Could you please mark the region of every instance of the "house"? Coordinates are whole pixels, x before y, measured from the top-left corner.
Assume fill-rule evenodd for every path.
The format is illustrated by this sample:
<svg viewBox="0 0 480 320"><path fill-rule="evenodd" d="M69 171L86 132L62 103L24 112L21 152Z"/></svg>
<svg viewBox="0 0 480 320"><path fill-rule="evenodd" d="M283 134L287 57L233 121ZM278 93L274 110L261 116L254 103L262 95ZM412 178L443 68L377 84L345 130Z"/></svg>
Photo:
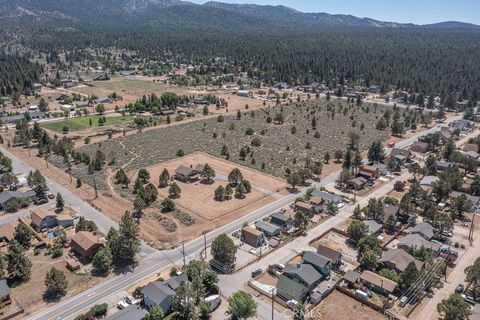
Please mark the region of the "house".
<svg viewBox="0 0 480 320"><path fill-rule="evenodd" d="M436 252L440 249L441 245L427 240L418 234L412 234L409 234L397 244L397 248L403 249L407 251L410 249L419 250L422 246L435 252Z"/></svg>
<svg viewBox="0 0 480 320"><path fill-rule="evenodd" d="M480 157L480 153L473 151L468 151L466 152L462 151L461 153L464 155L474 159L479 159Z"/></svg>
<svg viewBox="0 0 480 320"><path fill-rule="evenodd" d="M271 223L272 223L279 226L284 230L287 230L291 228L292 226L292 222L293 222L292 218L282 213L278 212L275 213L271 215Z"/></svg>
<svg viewBox="0 0 480 320"><path fill-rule="evenodd" d="M200 177L198 172L192 168L190 167L184 166L182 165L175 170L175 176L174 174L175 179L185 182L185 183L197 181Z"/></svg>
<svg viewBox="0 0 480 320"><path fill-rule="evenodd" d="M387 223L387 222L391 216L394 218L394 221L397 221L399 212L400 212L400 208L399 207L395 205L383 203L383 209L384 213L383 216L382 221L384 224Z"/></svg>
<svg viewBox="0 0 480 320"><path fill-rule="evenodd" d="M295 203L295 211L299 211L309 215L312 215L314 211L315 211L313 206L304 202L300 201L299 201Z"/></svg>
<svg viewBox="0 0 480 320"><path fill-rule="evenodd" d="M106 318L106 320L141 320L148 314L147 310L146 310L140 306L133 304L135 305L130 305L123 309Z"/></svg>
<svg viewBox="0 0 480 320"><path fill-rule="evenodd" d="M312 265L308 264L287 264L283 271L283 274L307 287L309 291L313 290L321 281L323 277Z"/></svg>
<svg viewBox="0 0 480 320"><path fill-rule="evenodd" d="M42 87L42 84L38 83L33 83L32 88L33 86L33 90L37 91L41 91Z"/></svg>
<svg viewBox="0 0 480 320"><path fill-rule="evenodd" d="M171 289L168 285L166 285L161 281L154 281L142 288L141 292L143 296L144 305L149 309L156 305L160 306L164 314L168 314L170 312L172 300L175 294L175 291Z"/></svg>
<svg viewBox="0 0 480 320"><path fill-rule="evenodd" d="M0 279L0 299L2 303L4 303L10 301L10 288L7 283L7 281L6 279L2 279L1 281Z"/></svg>
<svg viewBox="0 0 480 320"><path fill-rule="evenodd" d="M378 262L382 264L386 267L390 269L395 270L398 274L404 271L411 262L414 262L419 271L423 266L423 262L417 260L412 256L402 249L391 249L383 253Z"/></svg>
<svg viewBox="0 0 480 320"><path fill-rule="evenodd" d="M31 112L38 112L39 110L39 109L38 105L31 105L28 107L28 111Z"/></svg>
<svg viewBox="0 0 480 320"><path fill-rule="evenodd" d="M436 176L426 176L420 181L420 185L426 186L430 186L435 182L439 181L440 179Z"/></svg>
<svg viewBox="0 0 480 320"><path fill-rule="evenodd" d="M381 176L386 176L389 172L388 165L383 163L375 163L371 165L371 166L378 169Z"/></svg>
<svg viewBox="0 0 480 320"><path fill-rule="evenodd" d="M164 116L170 116L175 114L175 111L171 109L166 108L162 108L160 111L160 114Z"/></svg>
<svg viewBox="0 0 480 320"><path fill-rule="evenodd" d="M9 191L4 191L0 193L0 209L5 210L5 208L10 202L14 201L18 201L19 199L26 198L30 199L34 197L36 192L32 191L24 192L13 191L7 190Z"/></svg>
<svg viewBox="0 0 480 320"><path fill-rule="evenodd" d="M93 233L86 231L80 231L72 236L70 245L72 250L77 254L81 256L84 261L89 261L102 246L97 237Z"/></svg>
<svg viewBox="0 0 480 320"><path fill-rule="evenodd" d="M443 171L449 168L453 167L453 163L445 161L437 161L436 164L437 171Z"/></svg>
<svg viewBox="0 0 480 320"><path fill-rule="evenodd" d="M317 253L322 256L328 259L332 262L332 266L335 267L339 267L341 264L342 253L329 247L320 244L317 248Z"/></svg>
<svg viewBox="0 0 480 320"><path fill-rule="evenodd" d="M449 196L453 200L462 195L465 195L466 199L470 201L472 205L476 205L480 201L480 197L471 195L470 194L457 191L452 191Z"/></svg>
<svg viewBox="0 0 480 320"><path fill-rule="evenodd" d="M286 301L293 300L300 302L305 302L308 292L308 288L304 285L290 278L283 274L280 276L276 285L277 292L277 296Z"/></svg>
<svg viewBox="0 0 480 320"><path fill-rule="evenodd" d="M479 152L479 148L477 144L471 143L466 143L463 148L463 151L467 152L470 151L476 152L478 153Z"/></svg>
<svg viewBox="0 0 480 320"><path fill-rule="evenodd" d="M37 231L41 231L45 229L49 229L54 227L57 226L57 222L56 215L55 213L47 209L47 208L40 207L35 209L35 210L31 212L31 222L34 227Z"/></svg>
<svg viewBox="0 0 480 320"><path fill-rule="evenodd" d="M429 144L425 142L416 141L411 147L411 150L418 153L425 153L429 151Z"/></svg>
<svg viewBox="0 0 480 320"><path fill-rule="evenodd" d="M111 103L112 101L112 99L108 97L102 97L97 99L93 102L96 104L104 104Z"/></svg>
<svg viewBox="0 0 480 320"><path fill-rule="evenodd" d="M78 109L86 108L90 106L89 101L80 101L78 102L77 102L75 106L76 106L77 110Z"/></svg>
<svg viewBox="0 0 480 320"><path fill-rule="evenodd" d="M324 203L332 202L337 206L343 202L342 198L334 194L324 191L318 190L316 190L312 192L312 197L322 198L320 199L322 199Z"/></svg>
<svg viewBox="0 0 480 320"><path fill-rule="evenodd" d="M193 98L192 102L195 104L206 105L208 104L208 100L204 97L202 96L197 97Z"/></svg>
<svg viewBox="0 0 480 320"><path fill-rule="evenodd" d="M61 105L60 109L65 112L65 111L68 112L75 112L76 108L75 106L67 104L63 104L65 105Z"/></svg>
<svg viewBox="0 0 480 320"><path fill-rule="evenodd" d="M100 75L94 78L93 81L106 81L110 80L110 78L106 73L101 75Z"/></svg>
<svg viewBox="0 0 480 320"><path fill-rule="evenodd" d="M407 150L396 148L392 148L389 154L389 158L395 158L400 161L401 161L402 164L412 159L413 157L412 151L411 150Z"/></svg>
<svg viewBox="0 0 480 320"><path fill-rule="evenodd" d="M255 224L256 229L263 232L265 236L270 237L280 236L281 231L280 227L277 226L268 222L262 221L257 221Z"/></svg>
<svg viewBox="0 0 480 320"><path fill-rule="evenodd" d="M57 214L55 218L58 226L60 226L64 228L66 228L70 227L74 225L74 219L71 215L67 214Z"/></svg>
<svg viewBox="0 0 480 320"><path fill-rule="evenodd" d="M368 92L371 93L376 94L380 93L380 87L375 85L373 85L369 87Z"/></svg>
<svg viewBox="0 0 480 320"><path fill-rule="evenodd" d="M329 259L313 251L306 251L303 256L302 260L302 264L308 264L313 266L322 276L326 278L330 276L331 272L332 265L332 261Z"/></svg>
<svg viewBox="0 0 480 320"><path fill-rule="evenodd" d="M361 165L358 171L358 175L365 178L369 180L373 180L377 179L380 175L380 171L379 168L373 166L367 165L363 165L362 167Z"/></svg>
<svg viewBox="0 0 480 320"><path fill-rule="evenodd" d="M373 291L383 295L388 296L388 294L392 294L395 290L397 286L396 282L381 276L371 271L368 270L361 273L359 279L362 283Z"/></svg>
<svg viewBox="0 0 480 320"><path fill-rule="evenodd" d="M443 140L446 141L452 138L452 133L448 127L442 127L440 131L440 135Z"/></svg>
<svg viewBox="0 0 480 320"><path fill-rule="evenodd" d="M473 129L474 125L475 124L471 121L463 119L457 119L450 123L449 122L449 127L453 129L451 130L458 130L461 132L465 133L469 132Z"/></svg>
<svg viewBox="0 0 480 320"><path fill-rule="evenodd" d="M368 228L368 234L371 235L378 235L382 229L383 227L383 225L379 223L374 220L365 220L363 221Z"/></svg>
<svg viewBox="0 0 480 320"><path fill-rule="evenodd" d="M434 236L435 234L433 226L429 223L424 222L417 225L413 228L412 233L417 234L418 234L427 240L431 240Z"/></svg>
<svg viewBox="0 0 480 320"><path fill-rule="evenodd" d="M351 287L353 287L357 282L360 276L360 273L357 272L352 270L348 270L345 274L343 280Z"/></svg>
<svg viewBox="0 0 480 320"><path fill-rule="evenodd" d="M353 179L349 182L349 187L357 191L363 189L367 185L368 181L367 179L361 176L360 176Z"/></svg>
<svg viewBox="0 0 480 320"><path fill-rule="evenodd" d="M242 241L246 243L255 248L262 246L265 242L265 235L260 231L249 226L245 226L242 230Z"/></svg>
<svg viewBox="0 0 480 320"><path fill-rule="evenodd" d="M247 97L252 97L253 95L251 91L249 90L241 90L237 91L237 93L238 96Z"/></svg>

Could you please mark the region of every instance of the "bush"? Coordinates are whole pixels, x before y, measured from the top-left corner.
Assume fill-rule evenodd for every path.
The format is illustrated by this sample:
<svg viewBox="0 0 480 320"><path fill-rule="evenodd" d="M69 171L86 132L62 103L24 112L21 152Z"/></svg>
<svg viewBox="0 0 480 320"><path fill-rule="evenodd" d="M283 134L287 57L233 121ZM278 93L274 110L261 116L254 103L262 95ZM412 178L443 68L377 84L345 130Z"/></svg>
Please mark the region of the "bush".
<svg viewBox="0 0 480 320"><path fill-rule="evenodd" d="M256 137L254 137L251 142L252 147L253 146L257 146L255 147L261 146L261 142L260 138Z"/></svg>
<svg viewBox="0 0 480 320"><path fill-rule="evenodd" d="M196 222L194 218L193 218L187 213L177 210L174 213L173 211L173 216L183 224L187 226L193 225Z"/></svg>
<svg viewBox="0 0 480 320"><path fill-rule="evenodd" d="M162 219L161 224L164 229L168 232L172 233L176 231L177 229L177 225L175 223L168 219Z"/></svg>
<svg viewBox="0 0 480 320"><path fill-rule="evenodd" d="M90 309L89 314L94 317L98 317L96 318L103 316L107 313L108 308L108 304L107 303L103 303L99 305L95 305Z"/></svg>

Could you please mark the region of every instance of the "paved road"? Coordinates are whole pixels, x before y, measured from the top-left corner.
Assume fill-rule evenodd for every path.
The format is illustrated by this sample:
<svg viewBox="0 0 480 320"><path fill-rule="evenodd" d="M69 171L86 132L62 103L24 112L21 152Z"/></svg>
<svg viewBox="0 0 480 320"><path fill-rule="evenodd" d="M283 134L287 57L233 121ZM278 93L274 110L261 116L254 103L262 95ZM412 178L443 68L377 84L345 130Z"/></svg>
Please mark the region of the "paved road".
<svg viewBox="0 0 480 320"><path fill-rule="evenodd" d="M173 263L181 265L183 257L180 249L169 250L162 252L144 248L138 265L133 271L118 275L82 293L58 303L48 309L33 315L30 319L40 320L57 319L68 319L98 303L111 295L119 292L142 280L152 276ZM253 222L273 213L293 202L299 196L305 193L307 189L303 189L299 194L290 194L264 207L250 213L228 224L210 232L206 236L208 245L221 233L231 233L239 229L246 223ZM57 190L66 195L66 200L69 205L73 203L82 209L86 216L98 222L98 226L109 227L115 223L104 216L63 187L49 180L52 190ZM202 236L185 244L185 255L193 258L205 244ZM437 126L400 142L395 146L402 148L412 144L419 137L440 130ZM24 172L31 170L26 164L6 151L6 156L11 156L15 168ZM258 316L266 319L270 318L270 310L264 303L260 301ZM320 187L335 181L340 173L336 172L314 185ZM336 216L332 222L338 223L347 218L352 213L345 211L346 213ZM280 255L282 251L275 252L275 256ZM235 275L231 275L232 279L235 279ZM451 120L459 119L459 116Z"/></svg>

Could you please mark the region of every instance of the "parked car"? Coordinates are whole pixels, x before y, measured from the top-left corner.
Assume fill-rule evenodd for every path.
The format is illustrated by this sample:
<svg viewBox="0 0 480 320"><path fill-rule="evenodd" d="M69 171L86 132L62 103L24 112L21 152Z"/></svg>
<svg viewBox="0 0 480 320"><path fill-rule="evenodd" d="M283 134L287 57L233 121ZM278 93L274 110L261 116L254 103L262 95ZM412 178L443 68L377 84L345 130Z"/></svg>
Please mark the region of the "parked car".
<svg viewBox="0 0 480 320"><path fill-rule="evenodd" d="M292 300L287 301L287 306L291 309L293 310L298 305L298 301L292 299Z"/></svg>
<svg viewBox="0 0 480 320"><path fill-rule="evenodd" d="M477 304L476 303L476 302L473 296L468 294L461 294L461 295L464 300L465 301L473 305Z"/></svg>
<svg viewBox="0 0 480 320"><path fill-rule="evenodd" d="M55 195L51 192L47 192L47 197L50 199L54 199L55 197Z"/></svg>
<svg viewBox="0 0 480 320"><path fill-rule="evenodd" d="M253 270L251 274L251 277L254 278L255 278L261 275L262 273L262 269L258 268L254 270Z"/></svg>
<svg viewBox="0 0 480 320"><path fill-rule="evenodd" d="M129 306L129 305L126 301L122 300L120 301L119 301L117 305L118 309L122 310L123 309Z"/></svg>
<svg viewBox="0 0 480 320"><path fill-rule="evenodd" d="M455 292L456 293L460 294L463 293L464 289L464 285L462 284L460 284L456 287Z"/></svg>
<svg viewBox="0 0 480 320"><path fill-rule="evenodd" d="M34 196L33 201L36 205L40 205L48 203L48 199L46 198L41 197L43 198L41 198L35 197Z"/></svg>
<svg viewBox="0 0 480 320"><path fill-rule="evenodd" d="M219 295L212 295L205 298L205 302L209 303L211 307L211 311L213 312L215 310L219 307L221 303L221 299Z"/></svg>

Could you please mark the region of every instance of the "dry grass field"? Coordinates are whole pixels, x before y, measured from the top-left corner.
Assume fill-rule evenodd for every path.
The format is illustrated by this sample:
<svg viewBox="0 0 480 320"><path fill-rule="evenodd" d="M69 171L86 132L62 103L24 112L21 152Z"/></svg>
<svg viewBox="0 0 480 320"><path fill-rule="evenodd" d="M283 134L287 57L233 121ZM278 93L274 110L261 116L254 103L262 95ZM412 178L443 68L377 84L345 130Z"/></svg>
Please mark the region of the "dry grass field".
<svg viewBox="0 0 480 320"><path fill-rule="evenodd" d="M172 175L175 171L175 169L182 165L187 166L207 163L216 171L216 177L213 183L209 184L205 184L200 182L190 183L186 183L176 180L176 182L182 190L181 195L175 202L182 209L192 215L201 220L212 221L227 215L238 216L244 213L246 207L253 211L257 206L254 204L259 201L263 205L276 199L270 193L276 193L283 190L285 193L286 183L281 179L264 174L246 167L242 167L241 171L245 179L249 180L253 188L251 192L247 194L245 199L238 199L232 196L232 199L221 202L214 200L214 191L219 185L226 186L227 183L226 178L231 170L239 166L233 163L204 154L200 153L197 153L187 156L165 162L152 166L146 168L150 174L151 180L154 184L158 184L158 177L165 167ZM168 187L158 189L161 200L168 196ZM127 173L131 180L132 188L137 175L137 171Z"/></svg>
<svg viewBox="0 0 480 320"><path fill-rule="evenodd" d="M228 160L282 178L287 168L304 167L306 158L317 160L322 160L325 153L329 152L332 157L335 150L345 150L349 141L349 132L357 132L360 138L360 148L365 149L375 139L386 140L389 135L387 131L379 131L374 128L377 118L381 117L383 108L379 107L375 110L372 106L355 107L342 102L327 103L324 99L304 103L242 112L240 120L235 116L226 116L220 123L216 117L198 120L193 122L164 127L105 141L100 144L92 144L76 149L93 155L99 148L107 157L107 161L114 157L117 166L125 166L126 171L133 171L175 158L179 149L186 154L200 151L219 157L227 158L221 154L225 146L228 151ZM276 124L269 118L275 118L277 113L283 113L284 124ZM240 149L248 147L249 151L245 159L240 158ZM258 141L261 146L251 146L254 139ZM317 124L315 129L311 123L314 116Z"/></svg>
<svg viewBox="0 0 480 320"><path fill-rule="evenodd" d="M385 316L371 308L348 296L336 290L334 290L331 294L316 307L306 314L306 319L315 320L313 319L332 320L346 319L367 320L381 320L385 319Z"/></svg>

